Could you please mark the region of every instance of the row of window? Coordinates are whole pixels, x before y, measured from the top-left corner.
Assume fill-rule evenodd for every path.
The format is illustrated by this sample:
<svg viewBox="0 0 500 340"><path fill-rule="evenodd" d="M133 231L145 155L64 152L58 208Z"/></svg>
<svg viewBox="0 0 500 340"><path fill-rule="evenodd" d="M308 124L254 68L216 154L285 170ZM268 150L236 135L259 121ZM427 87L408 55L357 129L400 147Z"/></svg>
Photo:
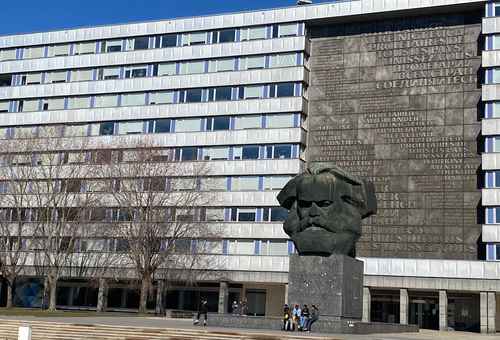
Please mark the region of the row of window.
<svg viewBox="0 0 500 340"><path fill-rule="evenodd" d="M486 4L486 17L489 17L500 16L500 3L490 2Z"/></svg>
<svg viewBox="0 0 500 340"><path fill-rule="evenodd" d="M285 113L281 114L248 115L242 116L223 116L192 118L172 119L140 120L130 121L108 122L85 124L74 124L35 126L25 126L4 128L0 128L0 139L21 139L67 137L100 136L105 135L125 135L132 134L190 132L235 130L267 128L287 128L300 127L300 114Z"/></svg>
<svg viewBox="0 0 500 340"><path fill-rule="evenodd" d="M500 207L486 207L486 224L500 224Z"/></svg>
<svg viewBox="0 0 500 340"><path fill-rule="evenodd" d="M303 53L293 53L289 53L270 55L262 55L238 57L203 60L149 64L109 67L66 70L20 74L4 74L0 75L0 86L15 86L41 84L118 79L196 74L218 72L239 71L255 69L273 68L299 66L304 64Z"/></svg>
<svg viewBox="0 0 500 340"><path fill-rule="evenodd" d="M272 256L286 256L294 253L295 250L292 242L287 240L261 240L239 239L210 240L190 239L182 239L170 240L162 239L157 242L158 251L166 250L168 246L177 254L192 254L190 253L217 255L249 255ZM98 238L90 239L78 239L72 241L70 237L57 239L58 244L50 244L51 249L58 249L62 251L67 251L72 243L72 252L107 252L120 253L129 251L130 247L130 243L127 239L119 238L112 238L102 239ZM46 249L48 238L26 238L19 239L15 238L5 241L6 246L16 250L20 241L20 250L30 251L34 251Z"/></svg>
<svg viewBox="0 0 500 340"><path fill-rule="evenodd" d="M485 173L485 188L500 188L500 171L488 171L486 172Z"/></svg>
<svg viewBox="0 0 500 340"><path fill-rule="evenodd" d="M181 147L166 149L159 149L150 155L149 161L154 162L181 161L233 160L283 159L292 159L299 158L300 149L298 144L273 144L271 145L255 145L233 146L211 147ZM145 161L144 155L137 151L133 150L122 150L102 149L102 150L50 153L38 153L8 154L0 155L0 165L17 165L48 166L62 164L108 164L126 162L132 162Z"/></svg>
<svg viewBox="0 0 500 340"><path fill-rule="evenodd" d="M279 84L254 85L231 87L196 88L183 90L143 92L120 94L113 94L65 97L37 98L12 101L0 101L0 112L25 112L59 110L113 107L122 106L136 106L166 104L187 103L195 103L219 101L227 101L253 99L274 98L300 96L302 95L302 83L277 83Z"/></svg>
<svg viewBox="0 0 500 340"><path fill-rule="evenodd" d="M44 46L38 46L4 49L0 50L0 61L23 59L30 59L63 56L118 52L162 48L236 42L254 40L278 38L304 35L304 23L289 23L287 24L279 24L267 26L261 26L241 28L232 28L212 31L157 35L155 36L143 36L130 38L60 44Z"/></svg>
<svg viewBox="0 0 500 340"><path fill-rule="evenodd" d="M485 140L485 152L489 153L496 152L500 152L500 136L493 136L489 137L486 137Z"/></svg>
<svg viewBox="0 0 500 340"><path fill-rule="evenodd" d="M76 222L123 222L140 221L141 214L148 213L148 221L163 223L176 221L179 222L282 222L288 217L288 211L281 207L248 207L208 208L204 207L192 208L180 208L164 207L166 208L150 209L143 211L140 209L134 210L123 208L96 208L92 209L64 208L53 209L49 208L40 209L32 208L6 208L0 209L0 220L7 222L43 222L50 221L55 222L59 221Z"/></svg>
<svg viewBox="0 0 500 340"><path fill-rule="evenodd" d="M288 176L229 176L196 178L184 177L173 178L161 177L126 179L65 179L56 181L48 182L41 181L37 182L21 182L15 184L13 190L8 189L11 183L7 181L0 181L0 194L13 193L26 193L42 191L45 192L71 192L75 193L86 192L102 193L117 192L159 192L182 191L205 191L209 192L218 191L229 191L233 192L242 191L260 191L281 190L292 177Z"/></svg>

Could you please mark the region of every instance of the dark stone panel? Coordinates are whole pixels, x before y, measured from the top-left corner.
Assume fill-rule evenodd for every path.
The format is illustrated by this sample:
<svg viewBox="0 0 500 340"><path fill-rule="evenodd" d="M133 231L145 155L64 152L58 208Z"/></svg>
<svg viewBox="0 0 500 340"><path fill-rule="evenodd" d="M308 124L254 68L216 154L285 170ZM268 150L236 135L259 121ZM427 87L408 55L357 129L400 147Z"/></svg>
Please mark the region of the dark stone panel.
<svg viewBox="0 0 500 340"><path fill-rule="evenodd" d="M374 22L341 24L311 28L311 37L309 108L308 163L333 162L357 175L368 177L375 184L379 206L378 214L364 221L363 234L357 246L357 256L373 256L466 259L477 259L481 223L479 182L480 162L478 139L480 132L480 91L478 77L481 61L479 47L481 26L480 21L481 13L466 13Z"/></svg>

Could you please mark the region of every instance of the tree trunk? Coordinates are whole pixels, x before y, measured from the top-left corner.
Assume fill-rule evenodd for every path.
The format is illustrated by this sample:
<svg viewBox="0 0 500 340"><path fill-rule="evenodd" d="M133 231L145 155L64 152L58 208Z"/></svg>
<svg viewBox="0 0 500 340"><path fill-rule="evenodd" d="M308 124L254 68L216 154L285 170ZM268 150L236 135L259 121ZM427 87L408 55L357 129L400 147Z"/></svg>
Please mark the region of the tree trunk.
<svg viewBox="0 0 500 340"><path fill-rule="evenodd" d="M147 309L147 304L150 286L151 282L151 278L149 275L145 275L142 280L141 287L140 296L139 313L146 313Z"/></svg>
<svg viewBox="0 0 500 340"><path fill-rule="evenodd" d="M8 282L7 285L7 295L6 308L12 308L13 306L13 282Z"/></svg>
<svg viewBox="0 0 500 340"><path fill-rule="evenodd" d="M49 285L49 308L48 310L52 312L55 311L56 311L56 299L57 283L57 279L55 278L50 278L50 276L48 281Z"/></svg>
<svg viewBox="0 0 500 340"><path fill-rule="evenodd" d="M165 311L164 310L164 304L163 300L164 288L165 285L163 280L158 280L157 289L156 300L156 304L155 313L158 315L164 315Z"/></svg>

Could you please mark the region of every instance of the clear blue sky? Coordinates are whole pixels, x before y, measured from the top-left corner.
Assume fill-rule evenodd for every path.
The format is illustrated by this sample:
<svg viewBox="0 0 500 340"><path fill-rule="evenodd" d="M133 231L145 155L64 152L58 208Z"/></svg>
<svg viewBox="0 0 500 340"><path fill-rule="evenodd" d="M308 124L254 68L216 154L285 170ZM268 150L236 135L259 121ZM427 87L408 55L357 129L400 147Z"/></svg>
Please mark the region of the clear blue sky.
<svg viewBox="0 0 500 340"><path fill-rule="evenodd" d="M0 10L2 18L0 22L0 35L43 31L77 27L151 20L239 11L296 5L296 0L0 0L1 4ZM313 3L330 2L325 0L315 0Z"/></svg>

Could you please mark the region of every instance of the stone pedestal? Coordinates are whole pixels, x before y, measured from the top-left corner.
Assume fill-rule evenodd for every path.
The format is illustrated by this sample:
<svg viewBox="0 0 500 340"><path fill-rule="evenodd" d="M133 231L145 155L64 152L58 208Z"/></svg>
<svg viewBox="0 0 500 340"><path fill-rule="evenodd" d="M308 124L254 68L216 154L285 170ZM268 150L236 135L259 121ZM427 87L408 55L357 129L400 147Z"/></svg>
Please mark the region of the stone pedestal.
<svg viewBox="0 0 500 340"><path fill-rule="evenodd" d="M363 262L344 255L333 255L329 257L292 255L290 259L288 297L288 302L291 307L295 304L311 306L313 304L317 305L322 319L328 318L337 319L361 320L363 307L362 295L363 291Z"/></svg>

